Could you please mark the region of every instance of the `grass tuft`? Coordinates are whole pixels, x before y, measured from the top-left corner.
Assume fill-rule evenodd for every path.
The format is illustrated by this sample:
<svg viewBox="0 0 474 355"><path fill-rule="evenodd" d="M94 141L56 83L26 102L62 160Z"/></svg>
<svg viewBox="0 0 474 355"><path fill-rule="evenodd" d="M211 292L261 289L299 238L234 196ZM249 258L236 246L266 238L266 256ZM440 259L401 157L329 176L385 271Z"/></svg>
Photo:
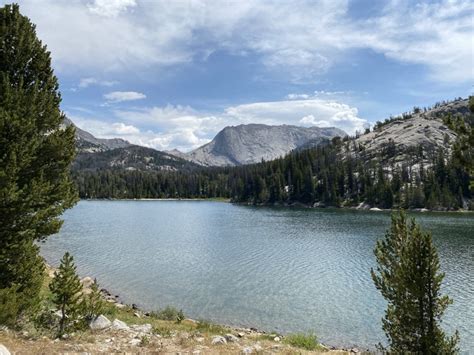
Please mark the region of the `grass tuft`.
<svg viewBox="0 0 474 355"><path fill-rule="evenodd" d="M223 334L229 331L224 327L220 325L215 324L207 320L199 320L197 324L196 329L201 332L212 334Z"/></svg>
<svg viewBox="0 0 474 355"><path fill-rule="evenodd" d="M286 336L283 340L286 344L296 347L308 350L315 350L320 348L320 345L315 334L313 333L306 334L304 333L298 333L292 334Z"/></svg>

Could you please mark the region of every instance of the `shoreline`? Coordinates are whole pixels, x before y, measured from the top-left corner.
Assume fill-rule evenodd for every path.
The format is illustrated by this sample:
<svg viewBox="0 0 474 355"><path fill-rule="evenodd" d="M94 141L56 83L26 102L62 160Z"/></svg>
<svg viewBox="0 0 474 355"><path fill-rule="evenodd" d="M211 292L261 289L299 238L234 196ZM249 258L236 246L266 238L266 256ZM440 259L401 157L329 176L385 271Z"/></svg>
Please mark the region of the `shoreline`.
<svg viewBox="0 0 474 355"><path fill-rule="evenodd" d="M376 207L370 207L369 205L357 206L329 206L315 205L319 203L310 204L306 204L298 202L286 203L262 204L256 204L248 202L234 202L230 199L226 198L85 198L81 198L80 201L141 201L145 202L160 201L166 202L183 201L189 202L193 201L202 202L215 202L228 203L236 205L254 207L264 207L287 208L291 209L296 208L322 210L346 210L372 212L396 212L402 210L409 212L424 213L474 213L474 210L462 209L455 210L431 209L424 208L404 209L399 208L383 209Z"/></svg>
<svg viewBox="0 0 474 355"><path fill-rule="evenodd" d="M105 288L101 287L99 282L100 293L104 301L116 307L120 310L130 309L136 317L141 320L151 319L152 310L145 310L135 303L128 304L124 302L120 295ZM242 334L248 334L257 337L269 337L274 339L279 338L278 342L292 334L290 333L286 334L271 332L251 326L241 325L225 324L211 321L210 323L219 327L221 327L232 333L239 334L239 337L243 337ZM328 344L318 341L318 343L325 350L321 352L352 353L360 352L360 347L355 345L349 346L344 346ZM95 279L91 275L84 276L78 275L86 293ZM58 268L50 264L44 260L46 274L51 280L54 276L54 273ZM185 321L197 324L197 323L209 320L197 320L186 316ZM370 353L375 350L367 348L361 352Z"/></svg>

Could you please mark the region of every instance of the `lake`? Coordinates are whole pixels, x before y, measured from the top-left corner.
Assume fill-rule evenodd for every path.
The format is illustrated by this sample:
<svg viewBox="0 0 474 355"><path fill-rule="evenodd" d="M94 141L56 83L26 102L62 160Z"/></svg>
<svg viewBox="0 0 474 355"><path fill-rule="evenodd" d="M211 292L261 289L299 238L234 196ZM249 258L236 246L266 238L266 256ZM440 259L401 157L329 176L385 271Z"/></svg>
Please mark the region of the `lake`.
<svg viewBox="0 0 474 355"><path fill-rule="evenodd" d="M331 209L304 209L249 207L220 202L200 201L82 201L64 215L65 223L59 235L50 237L42 246L42 254L50 264L57 265L65 250L73 253L80 275L97 277L100 284L127 303L135 303L144 309L151 310L170 305L183 309L187 316L231 325L254 327L264 330L285 333L291 332L314 331L322 342L331 345L369 347L386 340L380 326L386 304L371 280L370 269L376 265L373 250L376 240L382 237L390 222L389 213ZM463 352L474 348L474 215L457 213L413 213L422 226L431 231L440 255L442 269L446 274L443 291L454 299L445 316L444 326L450 333L457 328L460 333Z"/></svg>

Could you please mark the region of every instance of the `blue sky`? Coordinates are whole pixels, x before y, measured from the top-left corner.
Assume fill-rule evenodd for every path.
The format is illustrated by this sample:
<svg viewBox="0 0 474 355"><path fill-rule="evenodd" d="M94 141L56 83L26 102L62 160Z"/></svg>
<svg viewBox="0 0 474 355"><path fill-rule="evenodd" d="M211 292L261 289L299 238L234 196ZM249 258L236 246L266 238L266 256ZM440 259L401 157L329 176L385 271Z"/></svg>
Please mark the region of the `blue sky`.
<svg viewBox="0 0 474 355"><path fill-rule="evenodd" d="M51 52L63 99L62 108L77 125L100 137L120 137L135 143L162 150L177 148L186 151L206 143L224 126L246 123L288 124L308 126L336 126L352 133L378 120L410 110L414 106L429 106L437 101L469 96L472 92L474 75L473 6L469 0L418 1L410 0L377 1L373 0L270 1L142 0L19 0L20 8L37 26L37 33Z"/></svg>

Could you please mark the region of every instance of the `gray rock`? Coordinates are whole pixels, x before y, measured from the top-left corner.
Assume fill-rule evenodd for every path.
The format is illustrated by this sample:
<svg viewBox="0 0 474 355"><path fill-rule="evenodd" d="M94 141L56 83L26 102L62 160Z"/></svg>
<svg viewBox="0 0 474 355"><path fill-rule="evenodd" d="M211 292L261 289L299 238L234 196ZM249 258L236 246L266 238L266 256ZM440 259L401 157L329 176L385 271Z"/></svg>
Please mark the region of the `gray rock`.
<svg viewBox="0 0 474 355"><path fill-rule="evenodd" d="M89 325L90 329L95 330L101 330L109 328L112 324L109 319L102 315L98 316L98 317L91 321Z"/></svg>
<svg viewBox="0 0 474 355"><path fill-rule="evenodd" d="M133 346L136 346L140 345L141 341L140 339L136 338L132 339L129 342L129 344Z"/></svg>
<svg viewBox="0 0 474 355"><path fill-rule="evenodd" d="M7 348L2 344L0 344L0 355L11 355L11 354Z"/></svg>
<svg viewBox="0 0 474 355"><path fill-rule="evenodd" d="M237 342L240 340L237 337L232 334L227 334L226 333L225 338L228 342Z"/></svg>
<svg viewBox="0 0 474 355"><path fill-rule="evenodd" d="M57 317L60 318L62 317L62 314L60 310L56 310L58 311L53 311L52 314ZM67 314L66 317L67 318L68 318Z"/></svg>
<svg viewBox="0 0 474 355"><path fill-rule="evenodd" d="M404 118L397 118L369 133L361 135L355 140L355 144L351 145L350 150L350 154L361 154L363 159L368 160L376 159L382 151L386 150L390 144L394 153L395 154L384 163L387 167L392 165L399 166L411 156L410 150L422 147L424 151L434 151L440 148L446 149L446 154L449 154L452 148L452 144L456 139L456 134L443 124L442 116L449 114L465 116L469 114L468 99L461 99L435 107L425 112L412 113L411 115ZM427 154L423 161L425 169L432 164L432 161ZM416 171L419 169L419 161L410 167Z"/></svg>
<svg viewBox="0 0 474 355"><path fill-rule="evenodd" d="M325 128L313 127L301 127L286 125L276 126L272 126L260 124L250 124L246 125L232 126L225 128L217 134L215 138L209 143L189 153L185 154L181 153L176 155L183 158L204 166L230 166L257 163L263 160L269 161L285 155L295 149L302 149L319 145L336 136L346 136L345 132L339 129L332 127Z"/></svg>
<svg viewBox="0 0 474 355"><path fill-rule="evenodd" d="M143 333L147 334L152 332L152 325L150 324L143 324L141 325L132 325L131 328L132 329L137 332L142 333Z"/></svg>
<svg viewBox="0 0 474 355"><path fill-rule="evenodd" d="M215 345L226 344L227 342L226 338L225 338L221 336L214 336L211 341L212 345Z"/></svg>
<svg viewBox="0 0 474 355"><path fill-rule="evenodd" d="M257 353L258 352L259 352L263 350L262 346L258 343L254 345L253 347Z"/></svg>
<svg viewBox="0 0 474 355"><path fill-rule="evenodd" d="M90 277L83 277L85 278L81 279L81 282L84 288L90 288L94 282L94 281L95 280Z"/></svg>
<svg viewBox="0 0 474 355"><path fill-rule="evenodd" d="M242 349L242 353L245 354L250 354L255 350L251 347L245 347Z"/></svg>
<svg viewBox="0 0 474 355"><path fill-rule="evenodd" d="M124 322L117 319L115 319L112 323L112 328L116 330L130 330L130 327Z"/></svg>

